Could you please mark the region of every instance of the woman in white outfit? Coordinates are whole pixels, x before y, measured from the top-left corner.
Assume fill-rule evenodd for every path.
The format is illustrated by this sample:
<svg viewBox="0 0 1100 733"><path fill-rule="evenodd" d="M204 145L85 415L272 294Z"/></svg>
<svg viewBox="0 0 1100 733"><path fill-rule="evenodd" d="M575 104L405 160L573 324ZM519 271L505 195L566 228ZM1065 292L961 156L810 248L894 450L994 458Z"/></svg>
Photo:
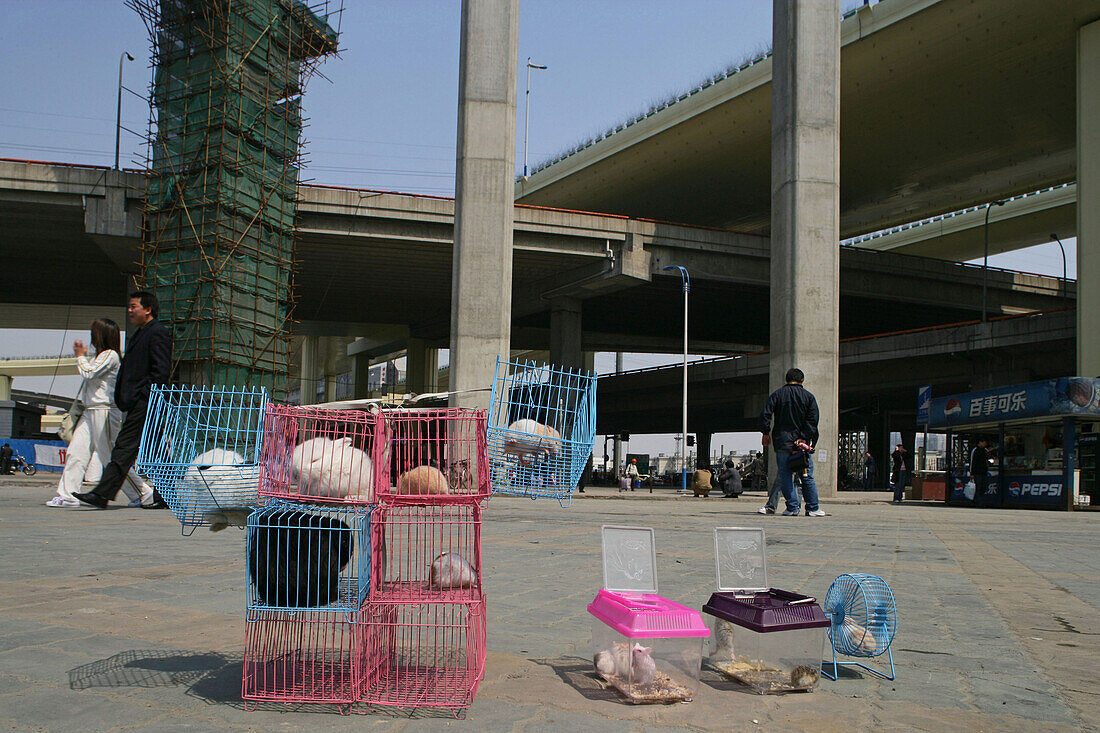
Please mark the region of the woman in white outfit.
<svg viewBox="0 0 1100 733"><path fill-rule="evenodd" d="M78 339L74 343L78 369L83 379L78 395L86 407L75 428L67 451L64 469L58 486L57 495L47 502L46 506L73 508L81 506L72 493L79 491L88 465L94 453L104 461L108 459L121 424L122 414L114 404L114 388L120 364L120 333L118 325L110 319L95 319L91 325L92 342L96 355L93 359L87 356L87 347ZM131 469L122 489L131 500L129 506L134 507L153 501L153 489Z"/></svg>

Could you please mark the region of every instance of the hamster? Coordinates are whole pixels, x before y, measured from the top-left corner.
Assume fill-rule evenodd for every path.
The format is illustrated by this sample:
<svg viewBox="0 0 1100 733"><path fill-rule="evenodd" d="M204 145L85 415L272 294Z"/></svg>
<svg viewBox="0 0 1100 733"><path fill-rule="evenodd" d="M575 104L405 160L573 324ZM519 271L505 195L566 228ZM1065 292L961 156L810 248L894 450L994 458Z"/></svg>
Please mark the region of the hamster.
<svg viewBox="0 0 1100 733"><path fill-rule="evenodd" d="M722 619L716 619L713 644L714 648L713 656L719 661L733 661L735 657L734 646L734 630L732 622Z"/></svg>
<svg viewBox="0 0 1100 733"><path fill-rule="evenodd" d="M458 555L445 552L435 558L430 567L429 585L432 590L443 590L459 588L472 588L477 586L477 577L476 572L468 562Z"/></svg>
<svg viewBox="0 0 1100 733"><path fill-rule="evenodd" d="M407 494L412 495L419 494L442 495L449 494L449 482L442 472L432 466L422 465L411 469L400 475L397 482L397 494Z"/></svg>
<svg viewBox="0 0 1100 733"><path fill-rule="evenodd" d="M370 457L363 451L353 446L351 438L346 437L335 440L325 437L317 437L297 445L291 455L291 472L292 490L296 488L298 493L308 496L339 499L350 497L369 502L374 502L373 466Z"/></svg>
<svg viewBox="0 0 1100 733"><path fill-rule="evenodd" d="M192 502L196 504L210 504L230 506L239 506L243 503L256 503L258 485L256 464L247 464L245 458L238 453L221 448L215 448L197 455L191 462L184 475L181 486L183 490L190 493Z"/></svg>
<svg viewBox="0 0 1100 733"><path fill-rule="evenodd" d="M816 684L819 678L819 673L817 669L808 665L799 665L794 668L790 674L791 687L802 688L811 687Z"/></svg>
<svg viewBox="0 0 1100 733"><path fill-rule="evenodd" d="M504 449L506 453L511 453L517 455L522 459L526 456L532 454L547 458L556 456L561 449L562 443L560 433L552 427L540 423L532 419L520 419L509 425ZM518 433L523 435L514 435Z"/></svg>
<svg viewBox="0 0 1100 733"><path fill-rule="evenodd" d="M347 524L336 518L295 510L267 513L249 536L248 549L249 575L261 603L268 606L297 608L326 606L336 600L339 594L340 573L350 560L355 546L354 537Z"/></svg>
<svg viewBox="0 0 1100 733"><path fill-rule="evenodd" d="M638 686L645 686L653 683L656 676L656 665L651 655L652 647L644 647L636 643L631 647L622 642L614 642L612 650L598 652L594 657L594 664L597 672L605 676L615 676L621 681L633 683Z"/></svg>

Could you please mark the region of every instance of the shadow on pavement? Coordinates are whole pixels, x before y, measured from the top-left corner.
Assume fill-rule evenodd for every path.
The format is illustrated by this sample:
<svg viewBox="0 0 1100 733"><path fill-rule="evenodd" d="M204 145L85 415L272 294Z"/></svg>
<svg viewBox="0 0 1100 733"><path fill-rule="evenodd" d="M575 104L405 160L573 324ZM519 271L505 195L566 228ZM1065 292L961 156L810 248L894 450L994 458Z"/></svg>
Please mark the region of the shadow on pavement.
<svg viewBox="0 0 1100 733"><path fill-rule="evenodd" d="M68 672L70 689L79 690L97 687L162 687L183 685L195 683L213 672L224 668L231 663L236 665L239 691L241 662L214 652L175 650L128 650L107 658L73 668Z"/></svg>
<svg viewBox="0 0 1100 733"><path fill-rule="evenodd" d="M535 663L551 668L564 683L576 690L584 697L589 700L602 701L622 701L626 700L615 689L606 685L593 669L593 662L589 659L573 657L553 659L531 659Z"/></svg>

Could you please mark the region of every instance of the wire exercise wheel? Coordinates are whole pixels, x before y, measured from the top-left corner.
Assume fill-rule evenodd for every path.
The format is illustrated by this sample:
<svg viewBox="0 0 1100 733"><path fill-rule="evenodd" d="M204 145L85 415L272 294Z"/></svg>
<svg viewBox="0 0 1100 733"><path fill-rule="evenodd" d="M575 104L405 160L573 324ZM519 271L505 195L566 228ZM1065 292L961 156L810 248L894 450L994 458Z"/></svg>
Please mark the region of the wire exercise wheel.
<svg viewBox="0 0 1100 733"><path fill-rule="evenodd" d="M828 637L832 650L831 673L828 661L822 664L822 674L835 682L838 674L837 654L854 658L871 658L887 654L889 662L889 675L859 662L849 662L887 680L896 679L891 646L897 630L897 613L895 599L890 587L881 577L868 574L845 574L838 577L829 588L822 608L830 621Z"/></svg>

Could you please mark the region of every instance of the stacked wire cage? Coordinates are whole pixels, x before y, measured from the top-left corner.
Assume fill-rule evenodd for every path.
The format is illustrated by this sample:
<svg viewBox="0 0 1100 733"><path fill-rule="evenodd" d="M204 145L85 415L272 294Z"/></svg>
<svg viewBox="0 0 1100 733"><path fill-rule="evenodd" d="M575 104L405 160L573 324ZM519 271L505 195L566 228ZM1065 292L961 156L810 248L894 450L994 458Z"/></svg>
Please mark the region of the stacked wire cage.
<svg viewBox="0 0 1100 733"><path fill-rule="evenodd" d="M382 463L378 468L378 503L372 523L372 568L363 656L371 669L362 701L371 705L407 708L435 708L461 712L472 703L485 666L486 613L481 574L481 504L490 494L485 411L454 408L384 410L382 416L384 443Z"/></svg>
<svg viewBox="0 0 1100 733"><path fill-rule="evenodd" d="M193 532L196 527L217 523L219 515L230 509L247 509L257 506L265 409L269 403L267 390L262 387L193 387L156 385L151 389L146 420L135 466L137 471L149 479L179 521L185 533Z"/></svg>
<svg viewBox="0 0 1100 733"><path fill-rule="evenodd" d="M376 412L271 404L265 413L259 494L264 504L249 516L247 526L248 596L242 697L253 701L355 703L361 698L372 669L372 658L364 653L368 633L365 607L371 583L372 552L371 529L380 446L380 415Z"/></svg>
<svg viewBox="0 0 1100 733"><path fill-rule="evenodd" d="M596 375L590 372L525 361L512 362L498 358L494 378L487 433L493 493L555 499L564 507L570 506L572 493L585 470L591 455L596 426Z"/></svg>

